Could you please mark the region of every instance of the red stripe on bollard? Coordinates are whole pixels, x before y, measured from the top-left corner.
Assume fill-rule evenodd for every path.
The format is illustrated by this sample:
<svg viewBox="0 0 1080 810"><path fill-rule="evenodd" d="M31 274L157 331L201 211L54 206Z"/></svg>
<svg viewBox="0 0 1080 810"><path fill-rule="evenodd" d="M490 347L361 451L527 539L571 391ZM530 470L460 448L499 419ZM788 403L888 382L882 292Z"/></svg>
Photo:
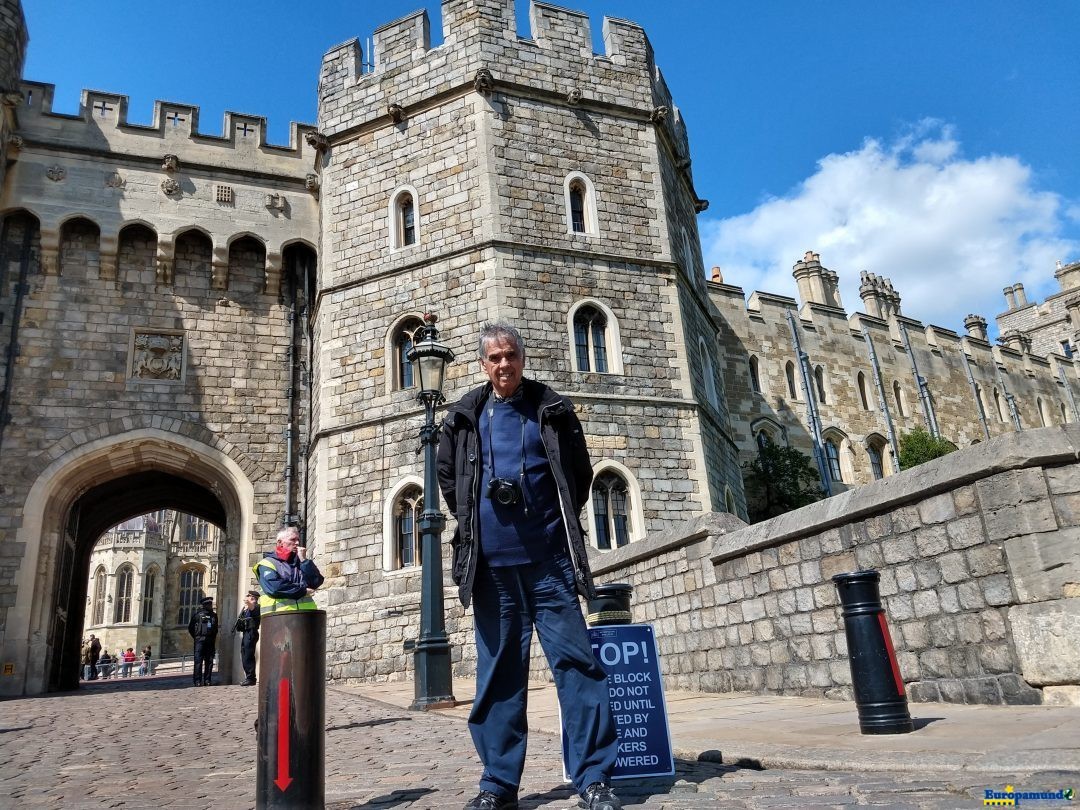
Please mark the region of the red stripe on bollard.
<svg viewBox="0 0 1080 810"><path fill-rule="evenodd" d="M290 707L289 694L289 680L282 678L279 683L278 695L277 774L274 783L283 793L293 781L289 773L289 711Z"/></svg>
<svg viewBox="0 0 1080 810"><path fill-rule="evenodd" d="M884 612L878 614L878 618L892 671L893 677L897 690L898 696L905 696L904 686L898 663L887 624Z"/></svg>

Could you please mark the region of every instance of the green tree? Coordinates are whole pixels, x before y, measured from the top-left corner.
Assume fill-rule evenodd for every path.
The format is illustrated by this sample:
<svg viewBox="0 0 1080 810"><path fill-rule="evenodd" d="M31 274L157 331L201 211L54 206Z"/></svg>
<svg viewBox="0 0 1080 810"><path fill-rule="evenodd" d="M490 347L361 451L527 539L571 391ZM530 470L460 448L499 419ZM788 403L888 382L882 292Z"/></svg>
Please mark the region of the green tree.
<svg viewBox="0 0 1080 810"><path fill-rule="evenodd" d="M747 501L748 517L752 524L801 507L819 500L823 496L818 470L810 458L796 449L768 442L760 448L758 458L744 466L744 484Z"/></svg>
<svg viewBox="0 0 1080 810"><path fill-rule="evenodd" d="M916 428L901 436L899 442L899 462L901 470L906 470L936 458L949 454L957 449L956 445L943 438L934 438L929 432L922 428Z"/></svg>

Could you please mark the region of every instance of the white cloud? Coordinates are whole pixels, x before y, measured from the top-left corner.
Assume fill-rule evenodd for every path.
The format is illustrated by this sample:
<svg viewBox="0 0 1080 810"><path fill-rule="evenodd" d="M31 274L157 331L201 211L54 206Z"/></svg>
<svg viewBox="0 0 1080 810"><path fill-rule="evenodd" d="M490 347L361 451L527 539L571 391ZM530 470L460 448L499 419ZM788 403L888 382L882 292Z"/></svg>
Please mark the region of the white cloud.
<svg viewBox="0 0 1080 810"><path fill-rule="evenodd" d="M1055 193L1034 189L1031 169L1015 157L989 156L965 159L953 129L933 120L920 122L907 134L890 143L868 138L859 150L822 157L815 173L784 196L767 200L747 214L718 221L702 220L702 243L706 266L721 266L725 282L753 289L795 296L791 267L808 249L820 253L822 263L839 274L843 302L849 313L863 309L858 293L859 271L866 270L890 278L902 298L902 311L909 317L963 331L962 320L970 311L991 319L1005 308L1001 288L1022 281L1031 301L1058 290L1053 275L1056 260L1080 259L1080 240L1073 238L1078 204Z"/></svg>

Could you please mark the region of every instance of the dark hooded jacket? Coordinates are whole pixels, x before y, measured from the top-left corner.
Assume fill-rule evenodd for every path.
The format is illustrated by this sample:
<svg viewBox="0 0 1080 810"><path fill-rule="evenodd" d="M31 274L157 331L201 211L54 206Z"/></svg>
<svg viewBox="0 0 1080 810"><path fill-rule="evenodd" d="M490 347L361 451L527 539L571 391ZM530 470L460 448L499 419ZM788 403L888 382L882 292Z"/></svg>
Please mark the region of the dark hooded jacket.
<svg viewBox="0 0 1080 810"><path fill-rule="evenodd" d="M452 541L452 576L459 589L460 600L466 607L470 603L480 545L478 532L479 506L482 466L478 437L479 415L492 390L491 384L487 383L468 393L450 408L441 425L437 458L439 485L450 512L456 517L457 525ZM556 483L569 552L574 565L577 591L587 598L595 597L582 526L579 515L589 496L592 479L592 469L582 427L569 400L544 384L525 378L523 396L536 407L542 440Z"/></svg>

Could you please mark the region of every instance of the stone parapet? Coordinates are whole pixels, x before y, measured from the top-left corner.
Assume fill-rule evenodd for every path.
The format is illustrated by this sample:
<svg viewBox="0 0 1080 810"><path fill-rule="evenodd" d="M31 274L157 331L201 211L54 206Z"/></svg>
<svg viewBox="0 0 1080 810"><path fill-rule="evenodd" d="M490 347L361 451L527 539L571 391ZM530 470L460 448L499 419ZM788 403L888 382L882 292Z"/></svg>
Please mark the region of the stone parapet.
<svg viewBox="0 0 1080 810"><path fill-rule="evenodd" d="M1075 549L1080 513L1080 427L1042 429L1008 435L750 527L727 514L697 518L680 528L597 558L592 565L600 581L633 583L633 620L655 624L669 686L710 691L742 690L848 698L852 696L844 630L832 575L871 568L881 572L881 593L902 674L912 699L975 703L1067 703L1080 683L1072 647L1080 633L1080 591Z"/></svg>

